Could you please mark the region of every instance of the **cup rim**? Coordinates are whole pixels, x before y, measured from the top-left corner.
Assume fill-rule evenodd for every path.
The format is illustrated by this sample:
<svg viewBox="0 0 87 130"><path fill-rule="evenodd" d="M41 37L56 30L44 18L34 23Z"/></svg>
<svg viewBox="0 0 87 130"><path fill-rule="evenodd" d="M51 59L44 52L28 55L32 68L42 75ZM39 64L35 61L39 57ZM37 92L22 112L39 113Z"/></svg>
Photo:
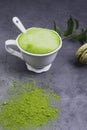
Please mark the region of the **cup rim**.
<svg viewBox="0 0 87 130"><path fill-rule="evenodd" d="M60 40L60 44L58 48L53 51L49 52L50 53L40 54L36 54L28 52L24 50L19 46L18 41L19 36L20 38L21 32L16 39L16 42L19 49L23 52L29 55L36 56L47 56L52 54L58 51L62 46L62 39L59 34L55 31L50 29L52 31L57 34ZM29 28L25 31L30 30L33 28L38 28L36 27L33 27Z"/></svg>

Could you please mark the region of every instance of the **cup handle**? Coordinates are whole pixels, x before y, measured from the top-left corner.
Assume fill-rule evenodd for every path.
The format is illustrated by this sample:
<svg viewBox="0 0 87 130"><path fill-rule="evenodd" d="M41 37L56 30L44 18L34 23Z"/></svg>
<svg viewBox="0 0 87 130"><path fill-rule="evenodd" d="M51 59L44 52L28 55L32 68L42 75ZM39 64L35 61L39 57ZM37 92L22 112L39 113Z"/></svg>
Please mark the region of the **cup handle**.
<svg viewBox="0 0 87 130"><path fill-rule="evenodd" d="M24 59L23 58L20 52L17 51L11 48L10 45L17 46L16 44L16 40L9 40L5 41L5 47L6 51L12 55L19 57L20 59Z"/></svg>

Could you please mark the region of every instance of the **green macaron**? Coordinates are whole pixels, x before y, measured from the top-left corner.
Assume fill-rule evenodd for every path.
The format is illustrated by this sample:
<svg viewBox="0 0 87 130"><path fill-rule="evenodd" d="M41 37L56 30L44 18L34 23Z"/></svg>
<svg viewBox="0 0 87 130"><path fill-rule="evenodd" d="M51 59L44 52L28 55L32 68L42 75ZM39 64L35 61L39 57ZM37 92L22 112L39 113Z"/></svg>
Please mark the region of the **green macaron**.
<svg viewBox="0 0 87 130"><path fill-rule="evenodd" d="M77 60L82 64L87 64L87 43L86 43L83 45L77 50L76 55Z"/></svg>

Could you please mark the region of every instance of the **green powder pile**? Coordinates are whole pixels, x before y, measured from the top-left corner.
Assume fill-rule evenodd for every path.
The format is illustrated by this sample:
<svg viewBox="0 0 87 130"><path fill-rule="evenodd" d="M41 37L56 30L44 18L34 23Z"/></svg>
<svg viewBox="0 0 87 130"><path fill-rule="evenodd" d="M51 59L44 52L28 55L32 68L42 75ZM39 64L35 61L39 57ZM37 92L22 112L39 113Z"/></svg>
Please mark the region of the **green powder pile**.
<svg viewBox="0 0 87 130"><path fill-rule="evenodd" d="M54 107L54 105L52 105L52 101L61 99L60 98L60 97L53 93L48 93L45 89L39 88L34 85L33 84L28 82L28 83L23 84L19 84L20 87L17 86L19 85L15 83L14 87L10 88L8 101L4 101L2 104L0 112L0 123L2 127L6 130L20 130L22 127L23 129L24 130L28 128L30 128L27 130L34 128L40 127L52 120L58 118L58 114L59 112L58 107Z"/></svg>

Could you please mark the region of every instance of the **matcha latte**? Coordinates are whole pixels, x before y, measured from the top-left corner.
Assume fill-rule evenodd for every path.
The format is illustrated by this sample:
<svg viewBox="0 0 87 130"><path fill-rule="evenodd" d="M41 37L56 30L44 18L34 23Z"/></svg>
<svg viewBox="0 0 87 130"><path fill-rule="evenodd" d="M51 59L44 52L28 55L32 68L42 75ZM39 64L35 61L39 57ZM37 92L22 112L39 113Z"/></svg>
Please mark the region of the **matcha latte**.
<svg viewBox="0 0 87 130"><path fill-rule="evenodd" d="M28 29L25 33L20 34L19 38L18 39L18 43L21 48L27 52L34 54L44 54L49 53L57 49L60 45L60 38L57 33L49 29L39 28L30 28L32 29Z"/></svg>

